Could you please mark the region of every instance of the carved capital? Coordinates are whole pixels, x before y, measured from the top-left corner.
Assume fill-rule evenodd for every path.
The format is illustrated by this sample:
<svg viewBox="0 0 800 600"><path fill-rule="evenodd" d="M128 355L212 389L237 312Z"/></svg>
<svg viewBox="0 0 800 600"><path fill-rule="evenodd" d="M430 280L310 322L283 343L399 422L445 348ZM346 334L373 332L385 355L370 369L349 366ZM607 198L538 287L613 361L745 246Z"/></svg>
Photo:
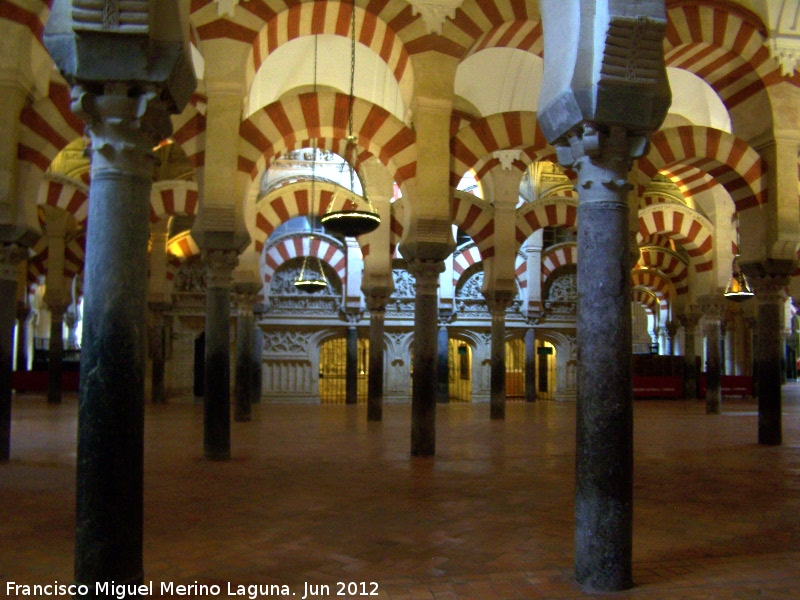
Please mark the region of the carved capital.
<svg viewBox="0 0 800 600"><path fill-rule="evenodd" d="M202 259L206 268L207 280L207 287L210 288L216 287L223 288L231 286L233 269L238 265L238 253L234 250L222 250L213 249L202 251Z"/></svg>
<svg viewBox="0 0 800 600"><path fill-rule="evenodd" d="M680 327L680 323L676 320L672 320L667 322L665 326L666 334L669 339L673 339L677 333Z"/></svg>
<svg viewBox="0 0 800 600"><path fill-rule="evenodd" d="M0 246L0 279L11 281L17 281L19 274L19 270L18 266L20 262L27 258L27 249L16 244L4 244Z"/></svg>
<svg viewBox="0 0 800 600"><path fill-rule="evenodd" d="M784 302L787 296L786 291L786 287L789 283L789 276L782 274L765 274L767 273L756 276L748 275L748 280L754 292L759 303L780 303Z"/></svg>
<svg viewBox="0 0 800 600"><path fill-rule="evenodd" d="M140 88L132 83L110 83L105 86L103 95L90 92L81 85L75 85L72 90L72 110L86 122L91 141L90 148L93 178L99 173L108 172L131 174L147 179L151 178L156 159L152 149L157 143L170 135L172 130L168 106L160 97L158 90L153 87Z"/></svg>
<svg viewBox="0 0 800 600"><path fill-rule="evenodd" d="M513 166L514 161L519 159L521 154L521 150L499 150L493 152L492 156L500 161L500 163L502 170L511 170Z"/></svg>
<svg viewBox="0 0 800 600"><path fill-rule="evenodd" d="M439 284L439 274L443 272L445 267L444 261L434 260L413 259L407 262L408 271L415 277L417 294L430 295L434 295L437 293Z"/></svg>
<svg viewBox="0 0 800 600"><path fill-rule="evenodd" d="M426 28L428 34L434 33L440 35L445 18L455 18L456 9L461 5L462 0L411 0L412 10L412 15L422 15Z"/></svg>
<svg viewBox="0 0 800 600"><path fill-rule="evenodd" d="M695 330L699 322L703 315L700 311L698 306L694 305L689 311L678 315L678 320L687 332L694 333Z"/></svg>
<svg viewBox="0 0 800 600"><path fill-rule="evenodd" d="M483 293L485 299L490 313L494 316L503 315L514 299L515 293L509 290L497 290L493 291L488 291Z"/></svg>
<svg viewBox="0 0 800 600"><path fill-rule="evenodd" d="M365 292L365 295L367 307L371 314L376 315L385 313L386 307L392 292L387 288L371 288Z"/></svg>

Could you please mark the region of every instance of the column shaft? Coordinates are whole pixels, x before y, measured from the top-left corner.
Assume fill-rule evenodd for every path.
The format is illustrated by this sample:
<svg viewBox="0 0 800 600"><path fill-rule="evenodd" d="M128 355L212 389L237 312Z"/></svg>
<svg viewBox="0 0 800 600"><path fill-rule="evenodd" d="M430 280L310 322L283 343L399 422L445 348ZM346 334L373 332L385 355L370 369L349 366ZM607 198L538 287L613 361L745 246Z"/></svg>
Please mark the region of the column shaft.
<svg viewBox="0 0 800 600"><path fill-rule="evenodd" d="M535 329L531 327L526 330L525 339L525 393L527 402L536 402L536 371L535 367L536 361L536 350Z"/></svg>
<svg viewBox="0 0 800 600"><path fill-rule="evenodd" d="M63 342L63 319L64 311L63 307L55 306L50 306L51 317L49 346L48 351L48 398L47 400L49 404L60 404L62 400L62 382L64 343Z"/></svg>
<svg viewBox="0 0 800 600"><path fill-rule="evenodd" d="M706 322L704 328L707 341L706 389L706 414L716 414L720 413L721 397L720 381L721 373L721 357L720 353L721 345L721 326L719 316L706 314L705 318Z"/></svg>
<svg viewBox="0 0 800 600"><path fill-rule="evenodd" d="M16 316L16 309L17 273L16 264L24 255L24 250L15 246L0 246L0 462L7 462L10 457L12 399L12 381L13 333Z"/></svg>
<svg viewBox="0 0 800 600"><path fill-rule="evenodd" d="M581 258L577 268L578 308L577 322L578 368L577 439L575 517L575 573L578 583L594 589L619 590L632 586L632 501L633 447L630 279L627 190L628 151L624 133L617 130L610 136L597 158L582 157L577 161L579 198L578 217L578 254Z"/></svg>
<svg viewBox="0 0 800 600"><path fill-rule="evenodd" d="M31 312L30 308L26 305L22 308L18 305L16 317L18 326L17 331L17 358L15 368L16 371L28 371L28 354L29 332L29 323Z"/></svg>
<svg viewBox="0 0 800 600"><path fill-rule="evenodd" d="M252 417L253 388L252 390L253 376L252 372L254 360L254 337L255 327L254 318L251 306L241 307L237 322L236 369L236 377L235 394L236 400L234 417L236 421L243 422L250 421Z"/></svg>
<svg viewBox="0 0 800 600"><path fill-rule="evenodd" d="M437 355L437 403L442 404L449 403L449 334L446 325L441 325L438 330Z"/></svg>
<svg viewBox="0 0 800 600"><path fill-rule="evenodd" d="M492 317L491 336L490 394L490 419L505 419L506 392L506 372L505 325L505 316L506 302L495 300L491 313Z"/></svg>
<svg viewBox="0 0 800 600"><path fill-rule="evenodd" d="M368 395L367 415L368 421L382 421L384 365L384 339L385 306L383 307L371 307L370 312Z"/></svg>
<svg viewBox="0 0 800 600"><path fill-rule="evenodd" d="M357 404L358 398L358 330L354 325L347 328L346 339L346 404Z"/></svg>
<svg viewBox="0 0 800 600"><path fill-rule="evenodd" d="M783 327L783 287L786 283L782 277L765 277L761 279L750 278L755 289L758 306L758 332L755 359L758 394L759 417L758 422L758 443L764 445L780 445L782 441L782 398L781 383L784 346L782 333Z"/></svg>

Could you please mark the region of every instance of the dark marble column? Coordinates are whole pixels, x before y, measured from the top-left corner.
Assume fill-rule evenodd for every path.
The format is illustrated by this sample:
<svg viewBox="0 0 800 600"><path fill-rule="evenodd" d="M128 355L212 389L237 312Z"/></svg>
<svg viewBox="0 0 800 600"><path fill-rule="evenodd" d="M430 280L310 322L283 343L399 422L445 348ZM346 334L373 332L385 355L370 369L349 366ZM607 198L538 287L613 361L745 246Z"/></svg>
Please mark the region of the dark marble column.
<svg viewBox="0 0 800 600"><path fill-rule="evenodd" d="M258 322L264 310L264 305L260 303L254 306L254 320L255 326L254 330L252 360L251 375L251 386L252 394L251 399L253 404L261 402L262 386L262 358L264 347L264 335L262 329L258 326Z"/></svg>
<svg viewBox="0 0 800 600"><path fill-rule="evenodd" d="M64 307L57 305L49 305L51 317L48 356L48 391L47 402L50 404L60 404L62 400L62 380L64 347L63 338L63 327Z"/></svg>
<svg viewBox="0 0 800 600"><path fill-rule="evenodd" d="M205 342L204 449L204 457L211 460L226 460L230 458L230 303L232 277L232 271L238 263L238 256L236 250L210 249L201 251L207 271Z"/></svg>
<svg viewBox="0 0 800 600"><path fill-rule="evenodd" d="M764 445L782 445L782 392L781 387L782 361L784 350L783 335L785 288L788 284L788 277L781 275L763 275L758 278L748 274L748 279L756 294L758 314L757 345L754 352L758 390L758 405L759 409L758 428L758 443Z"/></svg>
<svg viewBox="0 0 800 600"><path fill-rule="evenodd" d="M351 405L357 404L358 398L358 328L353 324L349 324L346 333L346 370L345 374L346 384L346 404Z"/></svg>
<svg viewBox="0 0 800 600"><path fill-rule="evenodd" d="M691 399L697 398L698 392L697 382L695 340L695 331L702 315L701 314L698 307L693 306L690 311L678 316L679 321L684 328L684 371L683 375L684 381L684 397Z"/></svg>
<svg viewBox="0 0 800 600"><path fill-rule="evenodd" d="M703 330L706 337L706 414L720 414L721 398L720 380L721 372L721 360L722 328L721 321L722 309L718 302L701 306L704 312L703 323Z"/></svg>
<svg viewBox="0 0 800 600"><path fill-rule="evenodd" d="M84 585L106 580L129 584L142 582L144 381L146 340L145 335L150 196L154 159L151 147L167 134L144 116L148 104L140 86L117 85L108 87L104 96L73 91L91 137L91 179L86 247L84 324L82 346L77 461L77 519L75 581Z"/></svg>
<svg viewBox="0 0 800 600"><path fill-rule="evenodd" d="M16 371L28 371L28 366L29 322L32 312L28 303L26 302L17 302L16 318L17 320L17 358L15 368Z"/></svg>
<svg viewBox="0 0 800 600"><path fill-rule="evenodd" d="M2 244L0 248L0 462L9 461L10 454L12 399L12 382L13 334L16 315L16 302L18 271L18 264L28 256L25 248L12 244Z"/></svg>
<svg viewBox="0 0 800 600"><path fill-rule="evenodd" d="M260 288L260 283L249 283L237 282L235 286L237 294L238 314L237 324L236 355L235 403L234 419L238 422L246 422L252 420L252 405L255 392L253 385L254 352L255 322L253 308L256 301L256 295Z"/></svg>
<svg viewBox="0 0 800 600"><path fill-rule="evenodd" d="M536 402L536 386L537 382L536 377L536 343L535 330L532 326L526 330L525 339L525 393L527 402Z"/></svg>
<svg viewBox="0 0 800 600"><path fill-rule="evenodd" d="M747 359L746 364L749 369L749 373L752 377L752 391L753 397L758 397L758 389L757 366L756 351L757 353L759 345L758 332L758 318L756 314L755 316L747 316L745 320L748 330L748 336L746 340L746 353Z"/></svg>
<svg viewBox="0 0 800 600"><path fill-rule="evenodd" d="M370 291L366 296L367 304L370 314L369 345L368 401L367 406L367 420L376 422L382 420L384 369L384 328L386 307L389 297L389 292L380 292Z"/></svg>
<svg viewBox="0 0 800 600"><path fill-rule="evenodd" d="M440 317L438 333L437 350L437 404L445 404L449 403L449 334L447 326L448 317Z"/></svg>
<svg viewBox="0 0 800 600"><path fill-rule="evenodd" d="M416 292L413 357L412 410L411 455L419 457L435 455L435 424L437 381L438 321L438 295L439 275L444 269L444 262L439 260L425 260L415 259L408 262L408 269L416 277Z"/></svg>
<svg viewBox="0 0 800 600"><path fill-rule="evenodd" d="M166 404L165 364L166 340L165 322L163 313L166 307L163 303L149 303L151 322L148 332L149 351L151 366L151 403L156 404Z"/></svg>
<svg viewBox="0 0 800 600"><path fill-rule="evenodd" d="M506 376L505 325L506 310L513 299L513 293L505 290L484 293L488 308L492 317L491 334L490 394L490 419L505 419L506 390L505 382Z"/></svg>
<svg viewBox="0 0 800 600"><path fill-rule="evenodd" d="M666 354L670 356L675 356L675 337L677 333L680 326L679 323L673 320L667 322L666 327L666 335L667 343Z"/></svg>
<svg viewBox="0 0 800 600"><path fill-rule="evenodd" d="M591 156L583 155L578 141L573 139L579 194L578 219L578 254L581 258L577 267L578 312L577 317L577 433L575 517L575 574L578 582L595 589L612 590L626 589L632 585L632 518L633 440L630 287L630 260L628 226L627 179L631 150L625 129L611 126L608 136L598 134L588 127L584 129L582 145L592 149Z"/></svg>

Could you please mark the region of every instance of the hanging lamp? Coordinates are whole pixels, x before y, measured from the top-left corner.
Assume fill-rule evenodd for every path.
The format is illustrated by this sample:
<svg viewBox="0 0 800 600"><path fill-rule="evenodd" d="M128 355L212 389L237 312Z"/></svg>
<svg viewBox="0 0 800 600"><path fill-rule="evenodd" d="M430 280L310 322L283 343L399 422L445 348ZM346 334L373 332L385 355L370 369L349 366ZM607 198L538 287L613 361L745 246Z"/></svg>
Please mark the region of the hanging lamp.
<svg viewBox="0 0 800 600"><path fill-rule="evenodd" d="M353 132L354 92L356 36L355 0L353 0L351 10L351 43L350 88L348 110L348 134L346 138L345 160L348 165L350 178L350 186L349 190L342 188L335 193L325 213L320 220L327 231L335 235L347 237L356 237L375 230L380 224L380 217L370 201L362 181L363 198L356 194L354 190L355 176L355 167L357 160L357 137Z"/></svg>
<svg viewBox="0 0 800 600"><path fill-rule="evenodd" d="M733 256L731 278L727 287L724 293L724 297L735 302L742 302L754 296L754 294L750 287L744 274L739 267L738 260L740 255L738 253ZM740 244L739 233L739 224L737 215L736 222L736 240L738 249Z"/></svg>
<svg viewBox="0 0 800 600"><path fill-rule="evenodd" d="M741 302L751 298L754 294L748 283L745 275L739 267L738 262L739 254L734 256L732 264L732 273L730 281L724 293L725 298L737 302Z"/></svg>
<svg viewBox="0 0 800 600"><path fill-rule="evenodd" d="M328 283L322 264L318 256L309 256L307 253L304 257L300 273L294 283L297 290L309 293L327 289ZM315 200L316 192L315 188L316 178L317 138L312 138L312 145L311 199L309 219L311 230L310 241L314 241L315 223ZM318 36L314 35L314 94L317 90L317 59L318 49L317 44Z"/></svg>

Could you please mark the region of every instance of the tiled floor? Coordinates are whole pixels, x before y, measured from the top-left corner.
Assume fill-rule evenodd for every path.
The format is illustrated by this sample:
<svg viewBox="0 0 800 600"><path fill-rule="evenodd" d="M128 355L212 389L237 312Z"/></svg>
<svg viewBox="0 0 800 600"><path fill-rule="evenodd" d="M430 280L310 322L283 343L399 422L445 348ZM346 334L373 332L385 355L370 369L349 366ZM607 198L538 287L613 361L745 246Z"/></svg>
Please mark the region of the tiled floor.
<svg viewBox="0 0 800 600"><path fill-rule="evenodd" d="M396 600L590 597L572 582L574 404L508 404L505 422L490 422L487 405L439 407L436 459L409 459L410 406L386 405L383 424L366 423L365 407L257 405L252 423L233 423L233 460L223 463L201 460L202 408L195 404L146 407L145 580L152 580L158 597L161 583L220 585L220 598L241 584L284 585L301 600L306 588L336 596L338 582L376 582L379 598ZM706 416L702 401L637 402L635 406L635 485L634 574L636 588L613 596L649 599L708 598L800 598L800 383L784 386L784 446L760 448L756 443L756 407L752 401L725 402L722 415ZM8 580L32 585L72 580L76 398L67 398L61 407L47 406L42 397L22 396L14 399L12 462L0 466L0 597Z"/></svg>

